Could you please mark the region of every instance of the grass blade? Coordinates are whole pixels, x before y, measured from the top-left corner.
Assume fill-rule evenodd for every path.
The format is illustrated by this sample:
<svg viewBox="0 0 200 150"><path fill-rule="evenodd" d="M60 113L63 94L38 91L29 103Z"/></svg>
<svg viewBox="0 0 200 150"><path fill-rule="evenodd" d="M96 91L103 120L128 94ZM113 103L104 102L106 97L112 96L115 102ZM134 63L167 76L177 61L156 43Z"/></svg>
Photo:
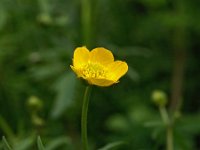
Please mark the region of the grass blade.
<svg viewBox="0 0 200 150"><path fill-rule="evenodd" d="M45 150L45 149L41 140L40 136L38 136L37 140L38 150Z"/></svg>
<svg viewBox="0 0 200 150"><path fill-rule="evenodd" d="M97 149L100 150L110 150L118 146L125 144L125 142L121 141L116 142L110 143L105 146L103 148Z"/></svg>
<svg viewBox="0 0 200 150"><path fill-rule="evenodd" d="M4 150L12 150L12 149L8 143L5 137L3 136L2 140L4 145L3 148L4 146Z"/></svg>

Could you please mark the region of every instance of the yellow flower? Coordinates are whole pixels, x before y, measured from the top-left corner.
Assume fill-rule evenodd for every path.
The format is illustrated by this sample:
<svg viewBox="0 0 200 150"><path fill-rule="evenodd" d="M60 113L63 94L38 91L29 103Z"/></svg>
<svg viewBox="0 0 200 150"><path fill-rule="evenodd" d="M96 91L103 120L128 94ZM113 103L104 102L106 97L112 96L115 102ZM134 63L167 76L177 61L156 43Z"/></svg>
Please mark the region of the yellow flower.
<svg viewBox="0 0 200 150"><path fill-rule="evenodd" d="M115 83L118 83L120 78L128 71L128 66L126 62L120 61L114 61L114 58L112 52L106 49L101 47L93 49L94 50L90 51L85 47L79 47L75 49L73 59L73 66L71 65L72 70L77 74L77 76L82 78L86 80L90 84L100 86L109 86Z"/></svg>

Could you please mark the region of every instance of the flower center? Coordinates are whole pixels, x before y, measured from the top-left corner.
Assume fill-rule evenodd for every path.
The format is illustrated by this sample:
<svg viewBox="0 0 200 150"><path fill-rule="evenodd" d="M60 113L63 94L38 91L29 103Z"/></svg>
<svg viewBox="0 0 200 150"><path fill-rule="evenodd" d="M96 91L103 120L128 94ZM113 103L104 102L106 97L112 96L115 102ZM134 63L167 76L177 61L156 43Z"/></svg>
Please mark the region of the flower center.
<svg viewBox="0 0 200 150"><path fill-rule="evenodd" d="M87 78L105 78L107 73L107 69L105 67L98 63L90 63L92 62L89 63L84 66L83 65L82 72L84 77Z"/></svg>

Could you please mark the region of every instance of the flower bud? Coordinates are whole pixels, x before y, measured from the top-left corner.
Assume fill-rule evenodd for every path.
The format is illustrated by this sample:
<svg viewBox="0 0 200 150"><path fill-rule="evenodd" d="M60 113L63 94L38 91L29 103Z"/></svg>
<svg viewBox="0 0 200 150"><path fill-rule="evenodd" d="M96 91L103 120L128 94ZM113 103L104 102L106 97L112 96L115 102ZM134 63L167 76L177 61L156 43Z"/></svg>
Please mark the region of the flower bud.
<svg viewBox="0 0 200 150"><path fill-rule="evenodd" d="M165 93L163 91L159 90L154 90L156 91L153 91L152 95L152 99L155 104L159 106L165 106L167 103L167 97Z"/></svg>
<svg viewBox="0 0 200 150"><path fill-rule="evenodd" d="M31 110L32 111L37 111L41 109L43 105L41 100L37 97L35 96L31 96L28 100L27 105Z"/></svg>
<svg viewBox="0 0 200 150"><path fill-rule="evenodd" d="M43 119L37 115L33 115L31 119L34 126L39 127L43 126L45 123Z"/></svg>
<svg viewBox="0 0 200 150"><path fill-rule="evenodd" d="M45 13L42 13L37 16L37 20L42 24L47 25L51 25L53 21L52 20L51 16L49 14Z"/></svg>

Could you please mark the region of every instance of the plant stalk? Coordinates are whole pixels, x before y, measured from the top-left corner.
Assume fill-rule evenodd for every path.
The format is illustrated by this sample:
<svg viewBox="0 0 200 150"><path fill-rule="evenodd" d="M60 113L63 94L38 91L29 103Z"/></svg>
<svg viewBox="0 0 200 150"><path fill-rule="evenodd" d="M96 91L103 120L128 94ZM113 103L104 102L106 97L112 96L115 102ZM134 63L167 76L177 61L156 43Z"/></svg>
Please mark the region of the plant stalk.
<svg viewBox="0 0 200 150"><path fill-rule="evenodd" d="M165 107L164 106L160 106L159 108L161 116L163 121L166 126L166 150L173 150L173 123L171 119L170 119L167 111Z"/></svg>
<svg viewBox="0 0 200 150"><path fill-rule="evenodd" d="M81 14L82 30L82 34L83 38L82 36L83 43L85 46L90 47L91 45L91 27L92 29L91 22L91 4L90 0L81 0Z"/></svg>
<svg viewBox="0 0 200 150"><path fill-rule="evenodd" d="M85 90L83 101L82 110L81 126L81 130L82 144L82 150L88 150L88 146L87 131L87 116L88 110L89 100L91 91L91 87L92 86L88 85Z"/></svg>
<svg viewBox="0 0 200 150"><path fill-rule="evenodd" d="M172 126L168 125L167 130L167 142L166 140L167 144L167 150L173 150L173 130Z"/></svg>
<svg viewBox="0 0 200 150"><path fill-rule="evenodd" d="M159 108L161 116L162 119L166 126L169 126L167 125L171 122L170 121L166 108L164 106L160 106Z"/></svg>

